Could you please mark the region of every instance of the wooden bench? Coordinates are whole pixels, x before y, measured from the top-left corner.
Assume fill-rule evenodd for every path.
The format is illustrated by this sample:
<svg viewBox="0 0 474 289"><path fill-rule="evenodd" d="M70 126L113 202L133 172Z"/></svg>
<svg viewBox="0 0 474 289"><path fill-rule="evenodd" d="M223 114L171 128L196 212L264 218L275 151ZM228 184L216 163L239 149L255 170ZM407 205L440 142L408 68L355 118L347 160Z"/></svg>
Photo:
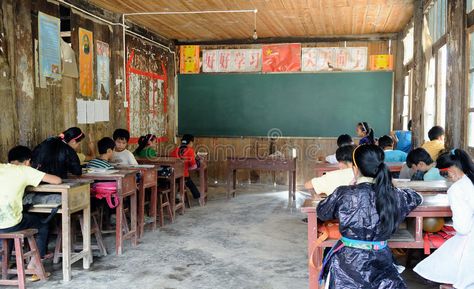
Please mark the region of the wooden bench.
<svg viewBox="0 0 474 289"><path fill-rule="evenodd" d="M2 247L1 251L2 255L2 279L0 279L0 285L17 286L21 289L26 288L25 281L25 274L36 274L41 280L45 280L47 278L41 259L34 236L39 231L36 229L27 229L25 230L7 233L0 233L0 240L2 240ZM16 269L9 269L9 258L8 241L13 239L16 259ZM23 252L23 239L27 239L30 249L28 252ZM25 268L24 260L31 258L33 269ZM17 274L17 280L8 280L8 274Z"/></svg>

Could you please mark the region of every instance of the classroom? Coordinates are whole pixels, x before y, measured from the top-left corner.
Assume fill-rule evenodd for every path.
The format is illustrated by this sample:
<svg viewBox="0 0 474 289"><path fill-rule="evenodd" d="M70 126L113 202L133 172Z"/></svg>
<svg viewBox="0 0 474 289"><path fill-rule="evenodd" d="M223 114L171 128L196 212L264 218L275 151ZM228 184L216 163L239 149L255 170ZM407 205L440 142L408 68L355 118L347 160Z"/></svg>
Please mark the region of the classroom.
<svg viewBox="0 0 474 289"><path fill-rule="evenodd" d="M474 35L474 0L173 0L0 0L0 103L4 104L0 121L0 288L84 288L217 289L221 288L302 289L372 288L377 289L474 289Z"/></svg>

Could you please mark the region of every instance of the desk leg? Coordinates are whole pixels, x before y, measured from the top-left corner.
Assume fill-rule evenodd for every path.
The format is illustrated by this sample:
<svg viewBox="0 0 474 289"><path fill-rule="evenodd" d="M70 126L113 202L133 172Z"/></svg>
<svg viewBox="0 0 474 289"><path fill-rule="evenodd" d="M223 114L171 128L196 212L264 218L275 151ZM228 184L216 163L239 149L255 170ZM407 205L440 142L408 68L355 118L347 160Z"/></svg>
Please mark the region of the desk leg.
<svg viewBox="0 0 474 289"><path fill-rule="evenodd" d="M117 181L117 193L119 197L119 204L116 208L116 254L120 256L123 252L123 231L122 227L123 217L123 205L124 199L122 195L122 181Z"/></svg>
<svg viewBox="0 0 474 289"><path fill-rule="evenodd" d="M90 265L93 261L93 259L91 247L91 214L90 203L88 207L83 210L83 231L82 229L83 235L83 251L86 252L87 256L83 258L83 268L85 269L89 269Z"/></svg>
<svg viewBox="0 0 474 289"><path fill-rule="evenodd" d="M308 216L308 237L307 235L308 241L308 261L312 258L315 266L318 267L322 264L321 255L321 248L313 248L314 244L317 239L317 221L315 213L309 213ZM315 268L309 265L308 264L309 276L309 289L318 289L318 283L319 271ZM312 256L315 249L315 256Z"/></svg>
<svg viewBox="0 0 474 289"><path fill-rule="evenodd" d="M64 282L69 282L71 279L71 242L70 225L71 227L71 216L65 212L62 216L62 257L63 279Z"/></svg>
<svg viewBox="0 0 474 289"><path fill-rule="evenodd" d="M296 199L296 171L294 171L292 172L293 176L293 201L297 200Z"/></svg>
<svg viewBox="0 0 474 289"><path fill-rule="evenodd" d="M232 172L233 184L233 192L232 194L234 198L236 195L236 180L237 182L236 175L237 177L236 172L236 171L235 168Z"/></svg>
<svg viewBox="0 0 474 289"><path fill-rule="evenodd" d="M185 188L185 178L183 175L180 179L179 184L179 188L182 202L183 202L181 210L182 214L184 214L186 205L185 204L185 199L187 198Z"/></svg>
<svg viewBox="0 0 474 289"><path fill-rule="evenodd" d="M231 190L232 175L232 171L233 170L229 169L227 171L227 199L229 199L230 198Z"/></svg>
<svg viewBox="0 0 474 289"><path fill-rule="evenodd" d="M176 179L174 175L172 175L170 179L170 194L171 194L169 202L170 202L171 212L172 210L173 218L174 218L176 214L175 215L176 199Z"/></svg>
<svg viewBox="0 0 474 289"><path fill-rule="evenodd" d="M157 187L156 185L152 187L151 186L151 191L150 204L151 208L150 209L150 214L153 219L152 230L154 231L156 230L157 222L157 210L158 200L157 202L158 194Z"/></svg>
<svg viewBox="0 0 474 289"><path fill-rule="evenodd" d="M205 203L206 195L206 186L205 181L206 183L205 173L205 169L200 169L199 172L199 183L200 189L200 199L201 199L200 204L202 207Z"/></svg>
<svg viewBox="0 0 474 289"><path fill-rule="evenodd" d="M137 246L138 244L137 217L137 192L135 188L133 195L130 195L131 208L130 210L131 218L130 216L131 222L131 231L134 232L132 238L132 246ZM142 229L143 227L143 219L141 223ZM126 218L124 221L126 222ZM143 233L143 229L141 232Z"/></svg>
<svg viewBox="0 0 474 289"><path fill-rule="evenodd" d="M293 174L291 170L289 171L288 172L288 186L289 190L288 195L288 206L291 206L292 202L293 183Z"/></svg>
<svg viewBox="0 0 474 289"><path fill-rule="evenodd" d="M144 231L144 220L145 200L145 189L143 185L143 180L141 180L141 183L139 187L138 194L138 237L141 239L143 235ZM142 173L142 177L144 176Z"/></svg>

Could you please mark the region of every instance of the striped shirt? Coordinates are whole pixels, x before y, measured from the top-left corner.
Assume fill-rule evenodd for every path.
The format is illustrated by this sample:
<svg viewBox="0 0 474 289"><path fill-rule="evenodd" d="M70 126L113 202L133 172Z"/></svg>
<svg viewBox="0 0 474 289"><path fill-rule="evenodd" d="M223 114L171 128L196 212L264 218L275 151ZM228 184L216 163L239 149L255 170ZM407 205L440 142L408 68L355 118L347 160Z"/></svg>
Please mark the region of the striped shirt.
<svg viewBox="0 0 474 289"><path fill-rule="evenodd" d="M114 168L108 161L97 158L96 158L92 160L87 164L87 168L97 168L108 169L112 169Z"/></svg>

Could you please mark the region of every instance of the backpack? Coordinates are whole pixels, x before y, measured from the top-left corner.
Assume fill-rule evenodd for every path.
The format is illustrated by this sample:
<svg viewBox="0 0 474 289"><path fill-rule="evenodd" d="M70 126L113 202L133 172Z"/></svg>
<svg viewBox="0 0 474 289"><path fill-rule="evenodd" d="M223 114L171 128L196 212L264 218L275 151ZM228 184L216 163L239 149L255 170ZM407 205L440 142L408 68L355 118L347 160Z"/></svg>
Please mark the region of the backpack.
<svg viewBox="0 0 474 289"><path fill-rule="evenodd" d="M110 208L115 208L119 205L119 201L120 202L118 197L116 183L114 182L96 182L98 183L94 183L91 187L91 194L96 198L100 200L104 198L106 199L107 203Z"/></svg>

